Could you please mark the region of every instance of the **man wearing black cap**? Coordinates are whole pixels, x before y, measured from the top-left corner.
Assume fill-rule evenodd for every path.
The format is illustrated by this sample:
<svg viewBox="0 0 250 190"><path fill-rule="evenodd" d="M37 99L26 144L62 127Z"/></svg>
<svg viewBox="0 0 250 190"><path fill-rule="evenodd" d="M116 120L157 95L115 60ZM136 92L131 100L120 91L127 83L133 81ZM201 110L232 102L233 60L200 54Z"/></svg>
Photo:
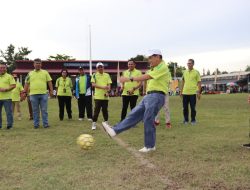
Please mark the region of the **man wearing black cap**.
<svg viewBox="0 0 250 190"><path fill-rule="evenodd" d="M91 80L91 76L87 74L85 74L84 69L83 67L79 67L79 75L76 79L75 88L75 96L78 100L79 118L80 122L81 121L84 119L85 113L85 108L87 112L87 117L89 121L92 121L92 91Z"/></svg>

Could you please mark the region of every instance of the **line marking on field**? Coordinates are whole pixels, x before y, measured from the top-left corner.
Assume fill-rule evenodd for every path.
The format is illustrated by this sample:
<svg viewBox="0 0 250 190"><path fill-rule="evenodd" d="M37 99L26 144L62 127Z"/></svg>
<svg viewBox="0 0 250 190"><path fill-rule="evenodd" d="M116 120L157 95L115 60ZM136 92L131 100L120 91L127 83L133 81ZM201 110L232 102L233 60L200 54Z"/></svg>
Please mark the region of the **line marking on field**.
<svg viewBox="0 0 250 190"><path fill-rule="evenodd" d="M111 139L116 141L118 145L119 145L124 148L134 156L141 164L142 165L151 170L155 171L154 174L166 185L171 189L176 189L180 190L181 189L178 184L165 175L158 172L159 171L160 171L159 167L158 167L143 156L145 153L141 153L137 150L135 148L129 147L129 145L120 138L117 136L116 136L112 138ZM103 127L98 124L97 126L108 136L108 134L104 131Z"/></svg>

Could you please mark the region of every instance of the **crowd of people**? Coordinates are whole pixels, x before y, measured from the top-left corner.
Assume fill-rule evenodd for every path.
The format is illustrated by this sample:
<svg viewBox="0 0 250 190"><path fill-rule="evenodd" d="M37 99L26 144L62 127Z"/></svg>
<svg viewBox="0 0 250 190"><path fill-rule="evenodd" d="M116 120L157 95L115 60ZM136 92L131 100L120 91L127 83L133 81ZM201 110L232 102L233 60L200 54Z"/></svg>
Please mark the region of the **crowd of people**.
<svg viewBox="0 0 250 190"><path fill-rule="evenodd" d="M156 125L159 125L159 111L164 106L166 127L171 128L169 105L169 88L171 77L168 66L164 61L160 50L150 50L148 57L150 67L149 71L144 74L140 71L136 69L136 63L133 61L128 61L128 69L124 71L122 75L119 79L121 86L122 105L120 117L120 122L112 127L108 124L109 116L109 99L112 81L109 74L105 72L103 63L99 62L96 66L96 73L90 75L85 72L83 67L78 67L79 74L73 83L68 73L67 69L62 69L60 77L56 81L54 90L53 88L52 79L48 71L42 69L42 63L41 59L37 59L33 60L34 70L29 72L25 80L24 89L18 81L16 75L11 75L7 73L7 67L4 63L0 63L0 128L2 128L2 107L4 107L7 117L7 129L13 128L13 118L14 110L17 109L17 118L21 121L20 101L27 99L29 107L29 119L33 121L34 130L40 127L40 112L42 117L42 126L46 128L50 127L48 119L48 100L49 96L56 95L58 100L59 114L58 116L60 121L64 120L64 112L66 108L68 119L72 120L72 105L71 107L72 95L78 100L78 120L81 121L85 119L85 110L87 120L92 121L91 129L96 131L96 123L101 110L104 120L102 124L106 132L112 137L126 130L135 126L138 122L143 121L144 125L144 146L139 152L147 152L155 150L155 139ZM199 72L193 68L194 64L194 59L189 59L187 64L188 68L183 74L183 81L182 86L179 92L182 97L183 103L183 114L184 118L183 122L185 125L189 123L189 104L191 109L191 124L196 125L196 98L200 99L201 89L201 81ZM143 86L145 96L137 106L137 102L139 95L139 90ZM127 116L127 110L129 106L131 111ZM94 107L92 104L92 97L94 100Z"/></svg>

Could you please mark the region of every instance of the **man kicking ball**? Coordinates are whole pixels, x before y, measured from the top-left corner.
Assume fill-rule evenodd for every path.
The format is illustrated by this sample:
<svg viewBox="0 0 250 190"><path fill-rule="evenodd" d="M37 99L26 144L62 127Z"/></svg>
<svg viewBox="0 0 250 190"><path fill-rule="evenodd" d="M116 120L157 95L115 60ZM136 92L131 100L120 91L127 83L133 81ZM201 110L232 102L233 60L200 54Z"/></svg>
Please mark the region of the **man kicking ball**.
<svg viewBox="0 0 250 190"><path fill-rule="evenodd" d="M102 122L103 127L109 136L113 137L120 133L133 127L139 122L143 120L144 124L144 147L138 151L145 153L155 150L156 133L156 129L154 125L154 121L156 116L159 111L163 106L165 101L165 96L167 92L167 87L165 85L169 83L170 73L168 67L162 59L162 54L160 50L149 50L148 60L150 64L151 70L146 74L136 77L129 77L131 78L121 77L120 82L122 83L130 81L142 81L149 80L147 88L147 94L142 100L130 113L123 121L117 124L112 127L106 123Z"/></svg>

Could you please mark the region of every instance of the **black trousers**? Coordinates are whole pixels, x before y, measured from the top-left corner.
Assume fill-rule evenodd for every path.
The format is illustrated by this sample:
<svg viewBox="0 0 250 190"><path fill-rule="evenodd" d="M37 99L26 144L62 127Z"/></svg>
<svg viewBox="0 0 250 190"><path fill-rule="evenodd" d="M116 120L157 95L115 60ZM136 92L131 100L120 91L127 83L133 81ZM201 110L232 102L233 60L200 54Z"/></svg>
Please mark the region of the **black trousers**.
<svg viewBox="0 0 250 190"><path fill-rule="evenodd" d="M137 95L132 95L134 96L122 96L122 108L121 117L121 121L124 120L127 114L127 110L130 103L130 109L132 110L136 105L138 97Z"/></svg>
<svg viewBox="0 0 250 190"><path fill-rule="evenodd" d="M183 109L184 121L188 122L189 120L189 105L190 103L191 113L191 122L196 121L195 116L196 118L196 112L195 108L196 104L196 95L183 95Z"/></svg>
<svg viewBox="0 0 250 190"><path fill-rule="evenodd" d="M79 118L84 118L85 116L85 108L87 112L87 118L92 119L92 96L85 96L85 94L79 94L78 105L79 114Z"/></svg>
<svg viewBox="0 0 250 190"><path fill-rule="evenodd" d="M98 118L100 111L102 108L102 112L104 120L104 121L108 121L108 100L95 100L95 106L94 111L93 122L96 122Z"/></svg>
<svg viewBox="0 0 250 190"><path fill-rule="evenodd" d="M63 120L64 116L64 108L66 104L66 109L68 116L69 119L73 118L72 117L71 102L72 97L70 96L58 96L57 99L58 97L59 109L59 116L60 120Z"/></svg>

